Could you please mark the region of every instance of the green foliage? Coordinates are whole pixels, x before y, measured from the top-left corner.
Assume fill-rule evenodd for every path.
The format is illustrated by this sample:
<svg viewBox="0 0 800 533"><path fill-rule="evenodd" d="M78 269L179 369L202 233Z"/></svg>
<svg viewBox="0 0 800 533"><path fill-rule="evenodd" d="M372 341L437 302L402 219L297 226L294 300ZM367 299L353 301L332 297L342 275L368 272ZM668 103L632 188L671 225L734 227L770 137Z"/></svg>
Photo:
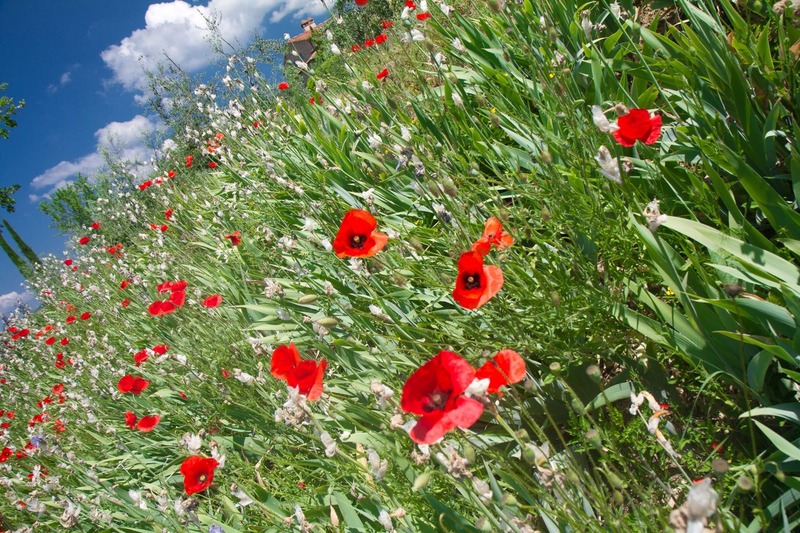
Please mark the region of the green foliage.
<svg viewBox="0 0 800 533"><path fill-rule="evenodd" d="M41 501L26 475L38 463L61 480L37 521L56 528L67 500L93 505L75 529L168 530L282 531L307 529L384 530L387 519L400 531L549 531L666 530L692 479L711 476L721 499L708 525L734 530L793 528L798 519L796 463L800 456L798 340L800 227L795 209L796 123L787 46L797 37L792 25L769 11L745 25L731 3L683 2L649 20L631 19L634 1L618 3L629 12L618 19L608 2L528 1L460 4L448 18L433 1L429 20L394 21L385 45L338 56L324 52L307 74L308 92L293 81L287 93L261 85L244 55L231 54L229 79L206 91L187 78L163 88L162 98L182 97L174 116L178 147L162 161L149 188L130 181L87 182L49 206L69 233L91 236L70 267L51 259L31 283L46 302L25 324L33 331L65 323L65 313L102 312L56 331L69 337L75 367L53 369L56 350L31 336L7 353L11 383L29 383L30 390L10 389L23 424L38 412L34 407L60 381L71 387L66 404L47 408L67 424L65 435L43 425L48 451L13 463L8 500ZM527 378L486 400L484 416L468 430L454 430L428 449L415 446L401 427L416 418L402 412L399 400L408 376L443 349L455 351L477 368L501 349L516 349L527 363ZM490 216L499 218L515 244L486 258L505 273L503 290L476 312L459 307L452 298L458 255L470 248ZM297 411L285 386L268 371L273 347L293 341L306 359L327 359L324 396ZM611 115L623 106L657 110L666 124L657 143L624 148L592 124L592 103ZM390 239L385 249L370 259L347 261L329 250L345 211L368 208ZM182 491L179 465L187 455L184 434L199 435L202 455L227 456L210 489L190 499ZM160 283L187 280L187 304L171 315L148 316ZM124 411L163 415L153 433L130 431L124 424ZM596 164L601 144L618 158L622 184L605 179ZM114 386L128 372L152 381L144 395L118 395ZM134 367L133 352L166 343L170 352ZM352 29L333 38L340 51L362 38ZM210 294L222 294L223 306L209 310L197 304ZM16 524L31 517L24 510L0 507ZM657 195L667 219L650 203L643 220L636 214ZM243 239L237 247L227 237L236 230Z"/></svg>
<svg viewBox="0 0 800 533"><path fill-rule="evenodd" d="M4 138L7 139L9 137L10 129L17 126L17 122L13 118L17 111L25 106L25 101L14 102L14 99L3 94L0 98L0 138ZM0 83L0 93L5 92L7 88L8 83Z"/></svg>
<svg viewBox="0 0 800 533"><path fill-rule="evenodd" d="M42 201L39 205L39 209L51 218L52 222L51 227L63 234L77 234L90 225L94 219L94 209L96 209L96 202L102 189L100 184L96 182L90 182L88 177L78 175L76 180L65 187L58 189L51 194L50 198Z"/></svg>
<svg viewBox="0 0 800 533"><path fill-rule="evenodd" d="M6 210L7 212L12 213L15 211L15 205L16 201L13 197L13 194L21 187L16 184L15 185L4 187L0 187L0 207Z"/></svg>
<svg viewBox="0 0 800 533"><path fill-rule="evenodd" d="M0 233L0 247L22 275L26 279L30 277L32 273L32 268L10 245L5 239L1 231Z"/></svg>
<svg viewBox="0 0 800 533"><path fill-rule="evenodd" d="M3 219L3 223L6 228L19 249L31 265L40 264L40 260L33 250L21 237L14 229L6 219Z"/></svg>

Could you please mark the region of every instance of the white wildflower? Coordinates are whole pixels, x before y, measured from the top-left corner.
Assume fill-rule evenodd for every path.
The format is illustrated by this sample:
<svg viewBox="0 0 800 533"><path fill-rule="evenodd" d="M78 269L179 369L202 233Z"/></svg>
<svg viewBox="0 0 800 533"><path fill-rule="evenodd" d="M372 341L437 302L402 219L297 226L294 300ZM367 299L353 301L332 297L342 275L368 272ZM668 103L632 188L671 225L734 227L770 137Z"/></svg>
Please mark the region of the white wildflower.
<svg viewBox="0 0 800 533"><path fill-rule="evenodd" d="M393 391L388 387L377 380L372 380L370 387L371 392L377 397L378 404L381 409L386 409L387 403L393 396Z"/></svg>
<svg viewBox="0 0 800 533"><path fill-rule="evenodd" d="M252 386L255 382L255 377L235 367L233 370L234 377L242 383L242 384Z"/></svg>
<svg viewBox="0 0 800 533"><path fill-rule="evenodd" d="M454 38L451 44L454 49L459 52L465 52L466 50L461 40L457 37L455 38Z"/></svg>
<svg viewBox="0 0 800 533"><path fill-rule="evenodd" d="M620 171L618 158L612 156L608 149L604 146L600 146L598 153L595 157L595 159L600 166L600 173L604 176L615 183L620 184L622 183L622 179Z"/></svg>
<svg viewBox="0 0 800 533"><path fill-rule="evenodd" d="M490 384L490 378L479 379L475 378L465 391L465 394L474 398L482 398L486 396L486 392Z"/></svg>
<svg viewBox="0 0 800 533"><path fill-rule="evenodd" d="M235 505L242 507L246 507L253 504L255 502L249 496L236 485L234 484L231 488L233 497L234 496L239 500Z"/></svg>
<svg viewBox="0 0 800 533"><path fill-rule="evenodd" d="M387 532L394 532L395 530L393 525L392 518L386 510L381 510L379 514L378 520L380 524L384 527Z"/></svg>
<svg viewBox="0 0 800 533"><path fill-rule="evenodd" d="M367 82L366 80L361 83L363 89L368 92L374 89L374 85L368 81Z"/></svg>
<svg viewBox="0 0 800 533"><path fill-rule="evenodd" d="M331 42L330 49L331 53L335 54L336 55L340 55L341 53L340 49L339 48L336 44L332 43Z"/></svg>
<svg viewBox="0 0 800 533"><path fill-rule="evenodd" d="M378 306L372 303L369 307L371 314L380 319L388 322L392 321L391 317Z"/></svg>
<svg viewBox="0 0 800 533"><path fill-rule="evenodd" d="M452 99L454 103L457 107L463 108L464 106L463 101L461 97L458 93L454 92L452 94Z"/></svg>
<svg viewBox="0 0 800 533"><path fill-rule="evenodd" d="M597 105L593 105L591 108L593 121L598 130L604 133L612 133L620 127L615 123L611 123L607 118L601 107Z"/></svg>
<svg viewBox="0 0 800 533"><path fill-rule="evenodd" d="M438 5L443 14L448 18L453 9L452 7L448 5L444 2L440 2Z"/></svg>
<svg viewBox="0 0 800 533"><path fill-rule="evenodd" d="M147 503L142 497L141 491L131 490L128 491L128 494L132 501L139 509L143 510L147 510Z"/></svg>
<svg viewBox="0 0 800 533"><path fill-rule="evenodd" d="M337 448L336 442L326 430L320 436L321 441L325 447L325 453L326 457L332 457L336 454Z"/></svg>
<svg viewBox="0 0 800 533"><path fill-rule="evenodd" d="M202 439L198 434L187 433L182 436L181 444L186 447L190 454L197 454L200 450L202 446Z"/></svg>
<svg viewBox="0 0 800 533"><path fill-rule="evenodd" d="M401 138L405 141L410 143L412 139L411 134L408 128L404 126L401 126Z"/></svg>
<svg viewBox="0 0 800 533"><path fill-rule="evenodd" d="M309 68L307 63L299 60L294 62L297 68L304 71L308 71Z"/></svg>
<svg viewBox="0 0 800 533"><path fill-rule="evenodd" d="M370 133L367 138L369 145L372 150L377 150L381 146L383 142L380 136L375 133Z"/></svg>
<svg viewBox="0 0 800 533"><path fill-rule="evenodd" d="M389 466L388 460L384 459L382 460L376 451L372 449L367 449L367 455L372 477L379 482L384 478Z"/></svg>
<svg viewBox="0 0 800 533"><path fill-rule="evenodd" d="M591 34L593 27L593 25L589 18L590 13L588 10L584 10L581 15L582 16L581 23L581 27L584 33L587 40L591 38Z"/></svg>
<svg viewBox="0 0 800 533"><path fill-rule="evenodd" d="M416 29L412 29L410 32L411 38L412 41L417 42L422 41L426 38L425 37L423 33Z"/></svg>
<svg viewBox="0 0 800 533"><path fill-rule="evenodd" d="M643 215L648 219L648 227L651 232L655 232L668 218L666 214L662 214L659 209L659 201L655 198L644 208Z"/></svg>

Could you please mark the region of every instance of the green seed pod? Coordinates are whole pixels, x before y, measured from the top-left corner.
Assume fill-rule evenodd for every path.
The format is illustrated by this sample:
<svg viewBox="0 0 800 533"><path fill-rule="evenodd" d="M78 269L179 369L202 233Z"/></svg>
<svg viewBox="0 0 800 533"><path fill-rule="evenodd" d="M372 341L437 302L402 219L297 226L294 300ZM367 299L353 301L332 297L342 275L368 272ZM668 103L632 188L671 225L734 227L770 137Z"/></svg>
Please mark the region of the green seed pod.
<svg viewBox="0 0 800 533"><path fill-rule="evenodd" d="M339 323L338 319L334 317L324 317L316 321L318 324L327 328L333 327L338 325Z"/></svg>
<svg viewBox="0 0 800 533"><path fill-rule="evenodd" d="M428 483L432 474L430 470L419 475L415 480L412 487L412 491L417 492L427 486Z"/></svg>
<svg viewBox="0 0 800 533"><path fill-rule="evenodd" d="M618 506L622 506L625 502L623 494L619 491L614 490L612 497L614 504Z"/></svg>
<svg viewBox="0 0 800 533"><path fill-rule="evenodd" d="M298 303L301 304L308 304L312 303L317 300L319 296L315 294L307 294L302 296L298 299Z"/></svg>
<svg viewBox="0 0 800 533"><path fill-rule="evenodd" d="M525 462L531 465L536 465L536 459L537 455L532 445L529 443L523 447L522 452L522 457Z"/></svg>

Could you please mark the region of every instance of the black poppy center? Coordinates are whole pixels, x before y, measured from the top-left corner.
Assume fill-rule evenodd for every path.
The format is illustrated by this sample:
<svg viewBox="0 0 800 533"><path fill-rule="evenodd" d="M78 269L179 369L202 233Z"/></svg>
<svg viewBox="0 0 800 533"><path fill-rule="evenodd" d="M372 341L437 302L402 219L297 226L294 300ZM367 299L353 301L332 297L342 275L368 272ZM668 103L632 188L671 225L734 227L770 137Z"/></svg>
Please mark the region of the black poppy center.
<svg viewBox="0 0 800 533"><path fill-rule="evenodd" d="M363 249L365 245L367 239L366 235L359 234L351 235L350 241L350 245L352 248Z"/></svg>
<svg viewBox="0 0 800 533"><path fill-rule="evenodd" d="M469 290L479 288L481 287L481 281L480 274L476 273L465 273L462 278L464 283L465 288Z"/></svg>
<svg viewBox="0 0 800 533"><path fill-rule="evenodd" d="M428 396L427 400L423 406L423 410L426 412L430 412L436 410L442 410L447 403L451 394L451 390L444 390L437 388Z"/></svg>

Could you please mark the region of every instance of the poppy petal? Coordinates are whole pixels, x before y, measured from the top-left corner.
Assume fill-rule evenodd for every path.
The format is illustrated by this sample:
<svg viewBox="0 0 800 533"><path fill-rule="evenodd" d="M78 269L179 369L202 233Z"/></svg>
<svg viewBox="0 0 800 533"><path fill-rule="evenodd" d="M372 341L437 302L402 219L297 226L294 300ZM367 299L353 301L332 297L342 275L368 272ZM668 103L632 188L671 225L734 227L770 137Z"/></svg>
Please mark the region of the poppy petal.
<svg viewBox="0 0 800 533"><path fill-rule="evenodd" d="M286 381L294 369L301 361L300 355L295 345L291 342L288 346L284 345L279 345L273 352L272 356L270 373L278 379Z"/></svg>

